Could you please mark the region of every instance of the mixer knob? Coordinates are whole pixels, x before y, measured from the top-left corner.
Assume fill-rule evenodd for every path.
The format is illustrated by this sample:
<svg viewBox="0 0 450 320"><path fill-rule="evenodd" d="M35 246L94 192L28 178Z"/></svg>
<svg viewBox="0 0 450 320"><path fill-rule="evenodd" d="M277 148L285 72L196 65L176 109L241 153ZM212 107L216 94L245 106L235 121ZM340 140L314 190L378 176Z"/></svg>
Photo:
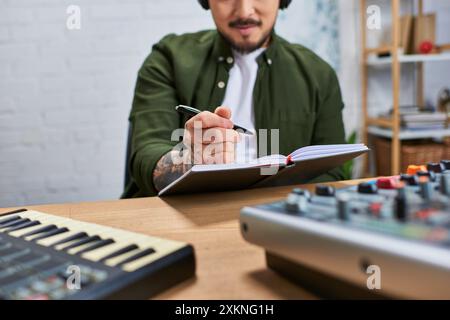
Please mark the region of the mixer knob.
<svg viewBox="0 0 450 320"><path fill-rule="evenodd" d="M407 217L407 200L404 187L398 190L398 193L395 199L394 206L395 204L395 216L398 220L403 222L406 221Z"/></svg>
<svg viewBox="0 0 450 320"><path fill-rule="evenodd" d="M305 190L300 188L294 188L292 191L293 194L302 195L306 194L305 193Z"/></svg>
<svg viewBox="0 0 450 320"><path fill-rule="evenodd" d="M292 191L292 193L297 195L305 197L306 199L310 199L311 197L311 195L309 191L304 189L298 188L294 188Z"/></svg>
<svg viewBox="0 0 450 320"><path fill-rule="evenodd" d="M300 196L298 204L299 213L306 213L308 209L308 199L310 199L306 196Z"/></svg>
<svg viewBox="0 0 450 320"><path fill-rule="evenodd" d="M450 160L443 160L442 159L441 164L444 166L445 170L450 170Z"/></svg>
<svg viewBox="0 0 450 320"><path fill-rule="evenodd" d="M396 179L392 177L387 177L385 178L379 178L377 181L377 185L378 189L396 189L397 183Z"/></svg>
<svg viewBox="0 0 450 320"><path fill-rule="evenodd" d="M411 186L419 185L418 184L418 177L414 175L402 174L401 173L400 180Z"/></svg>
<svg viewBox="0 0 450 320"><path fill-rule="evenodd" d="M298 213L299 211L299 207L298 205L300 196L296 194L292 193L290 193L287 198L285 202L285 209L289 212L294 213Z"/></svg>
<svg viewBox="0 0 450 320"><path fill-rule="evenodd" d="M365 194L376 194L378 191L377 185L373 183L363 182L358 185L358 193Z"/></svg>
<svg viewBox="0 0 450 320"><path fill-rule="evenodd" d="M318 196L323 196L330 197L334 196L335 192L335 190L333 187L325 185L317 185L315 191Z"/></svg>
<svg viewBox="0 0 450 320"><path fill-rule="evenodd" d="M440 173L446 170L444 164L440 163L428 163L427 166L428 171L432 171L436 173Z"/></svg>
<svg viewBox="0 0 450 320"><path fill-rule="evenodd" d="M421 177L426 177L431 181L433 182L436 181L436 176L435 172L431 171L419 171L417 174L420 180Z"/></svg>
<svg viewBox="0 0 450 320"><path fill-rule="evenodd" d="M350 199L349 195L345 193L341 193L336 196L337 200L337 209L338 217L340 220L347 221L350 219L350 211L351 213L350 204Z"/></svg>
<svg viewBox="0 0 450 320"><path fill-rule="evenodd" d="M409 165L407 169L407 174L410 175L414 175L418 173L420 171L427 171L426 166L422 165Z"/></svg>
<svg viewBox="0 0 450 320"><path fill-rule="evenodd" d="M433 190L432 189L432 185L426 177L421 177L419 183L420 189L420 193L423 198L423 199L427 200L427 201L431 199Z"/></svg>
<svg viewBox="0 0 450 320"><path fill-rule="evenodd" d="M447 171L443 173L440 180L440 189L441 193L445 195L450 196L450 171Z"/></svg>

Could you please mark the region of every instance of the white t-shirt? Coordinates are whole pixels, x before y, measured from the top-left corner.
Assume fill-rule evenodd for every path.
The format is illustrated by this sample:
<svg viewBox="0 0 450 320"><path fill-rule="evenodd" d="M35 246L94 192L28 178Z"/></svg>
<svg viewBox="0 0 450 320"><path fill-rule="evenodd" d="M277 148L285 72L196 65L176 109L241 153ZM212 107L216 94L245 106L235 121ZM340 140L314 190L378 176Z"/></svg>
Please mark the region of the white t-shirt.
<svg viewBox="0 0 450 320"><path fill-rule="evenodd" d="M248 54L243 54L233 51L235 62L229 73L229 78L222 106L226 106L230 108L232 112L232 119L233 123L245 128L254 133L253 135L241 134L241 142L237 144L236 155L236 162L240 163L249 161L257 158L257 143L255 125L253 102L253 92L258 70L258 65L256 60L266 48L260 48Z"/></svg>

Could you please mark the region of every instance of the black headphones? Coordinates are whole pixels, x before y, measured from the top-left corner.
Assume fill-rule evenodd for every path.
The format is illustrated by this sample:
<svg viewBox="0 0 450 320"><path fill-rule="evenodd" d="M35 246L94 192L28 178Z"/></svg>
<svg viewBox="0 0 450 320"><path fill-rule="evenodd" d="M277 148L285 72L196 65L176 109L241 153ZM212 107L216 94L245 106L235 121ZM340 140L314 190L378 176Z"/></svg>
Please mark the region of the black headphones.
<svg viewBox="0 0 450 320"><path fill-rule="evenodd" d="M290 4L292 0L280 0L280 4L279 8L282 10L286 9ZM209 8L209 0L198 0L198 1L202 7L206 10L210 9Z"/></svg>

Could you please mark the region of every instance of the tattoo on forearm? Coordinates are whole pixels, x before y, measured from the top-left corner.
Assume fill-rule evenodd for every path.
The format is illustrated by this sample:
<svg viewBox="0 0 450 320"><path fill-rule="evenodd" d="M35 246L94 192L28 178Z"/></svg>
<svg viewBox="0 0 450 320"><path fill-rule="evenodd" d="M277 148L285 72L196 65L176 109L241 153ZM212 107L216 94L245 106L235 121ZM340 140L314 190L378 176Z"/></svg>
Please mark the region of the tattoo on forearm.
<svg viewBox="0 0 450 320"><path fill-rule="evenodd" d="M189 170L193 166L190 164L186 164L186 162L179 164L174 164L172 160L174 155L173 153L179 153L179 151L173 150L164 155L158 162L153 172L153 180L155 188L159 191L163 189L171 183L177 179Z"/></svg>

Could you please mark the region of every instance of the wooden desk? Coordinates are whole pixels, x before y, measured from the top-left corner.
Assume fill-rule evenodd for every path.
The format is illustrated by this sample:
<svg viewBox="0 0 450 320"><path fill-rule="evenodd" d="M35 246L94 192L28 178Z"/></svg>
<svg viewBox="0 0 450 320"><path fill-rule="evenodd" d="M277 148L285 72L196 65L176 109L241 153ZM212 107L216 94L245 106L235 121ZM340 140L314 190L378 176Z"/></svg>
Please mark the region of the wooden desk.
<svg viewBox="0 0 450 320"><path fill-rule="evenodd" d="M155 298L162 299L315 299L312 294L289 282L266 267L263 250L244 241L240 233L238 220L240 210L243 206L252 205L284 199L293 186L210 194L204 194L159 198L155 197L151 198L70 204L27 206L28 208L75 219L120 228L132 231L191 243L195 247L197 266L196 277L166 291ZM334 183L333 186L340 187L357 183L357 181ZM0 209L0 213L8 211L10 209ZM311 185L301 187L312 188Z"/></svg>

